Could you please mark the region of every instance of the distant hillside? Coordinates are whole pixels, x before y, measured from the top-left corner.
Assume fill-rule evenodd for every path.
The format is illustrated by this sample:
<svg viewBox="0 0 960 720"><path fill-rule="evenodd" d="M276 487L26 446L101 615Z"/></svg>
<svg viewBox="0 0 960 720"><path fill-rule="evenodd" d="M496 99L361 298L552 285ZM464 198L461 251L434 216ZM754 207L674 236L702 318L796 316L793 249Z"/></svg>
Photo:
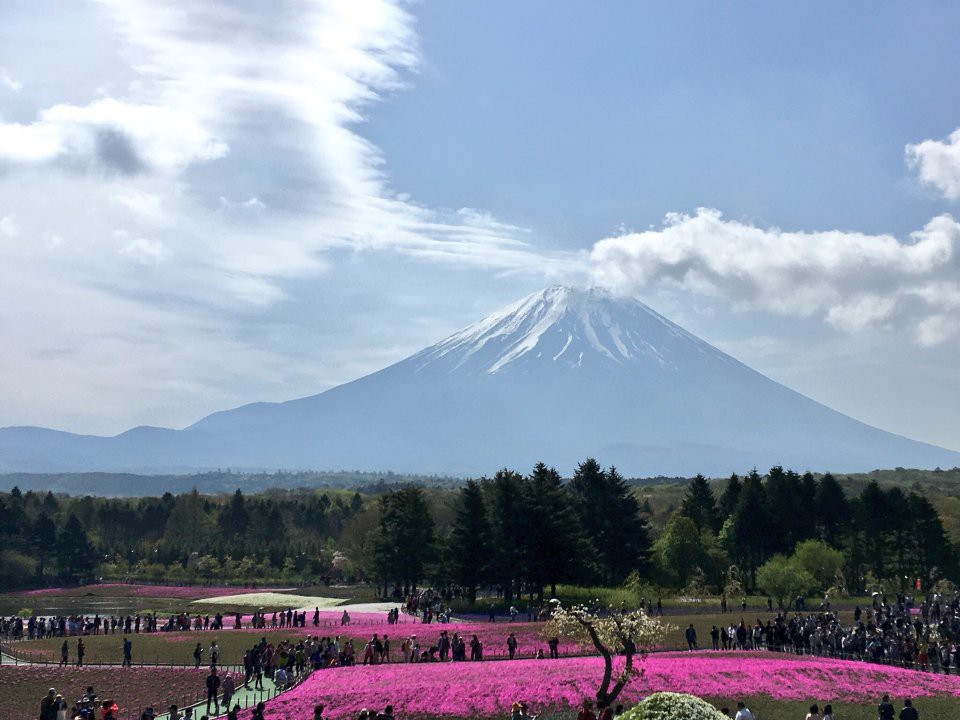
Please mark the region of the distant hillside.
<svg viewBox="0 0 960 720"><path fill-rule="evenodd" d="M18 473L0 474L0 491L9 491L15 486L24 491L51 491L56 494L119 497L157 496L167 492L174 494L188 492L195 488L205 494L231 493L239 487L248 493L299 488L327 488L360 489L366 492L376 492L378 484L386 486L409 483L431 487L457 485L460 480L436 476L359 472L307 472L241 473L225 471L178 475L141 475L125 473Z"/></svg>

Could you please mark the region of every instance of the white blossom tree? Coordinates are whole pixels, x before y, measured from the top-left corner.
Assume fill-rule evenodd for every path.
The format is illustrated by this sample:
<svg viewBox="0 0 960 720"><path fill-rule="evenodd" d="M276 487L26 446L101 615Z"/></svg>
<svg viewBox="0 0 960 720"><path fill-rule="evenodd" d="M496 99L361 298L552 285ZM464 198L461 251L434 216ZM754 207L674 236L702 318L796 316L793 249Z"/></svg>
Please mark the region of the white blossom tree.
<svg viewBox="0 0 960 720"><path fill-rule="evenodd" d="M637 658L643 659L649 650L663 643L666 633L673 627L664 623L658 618L651 617L641 609L631 611L613 607L595 613L582 604L566 608L554 600L555 605L551 618L542 632L549 637L566 637L585 647L593 647L604 659L604 674L596 695L598 707L606 707L612 704L623 689L632 678L642 674L642 669L636 666ZM623 670L614 677L614 656L621 654L626 658Z"/></svg>

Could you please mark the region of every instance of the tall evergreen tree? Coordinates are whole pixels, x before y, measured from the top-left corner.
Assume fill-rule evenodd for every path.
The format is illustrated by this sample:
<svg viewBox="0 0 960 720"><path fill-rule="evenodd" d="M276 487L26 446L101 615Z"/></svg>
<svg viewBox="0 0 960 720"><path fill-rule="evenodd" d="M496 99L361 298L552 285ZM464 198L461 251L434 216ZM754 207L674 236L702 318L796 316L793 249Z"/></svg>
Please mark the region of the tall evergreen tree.
<svg viewBox="0 0 960 720"><path fill-rule="evenodd" d="M486 581L493 552L491 541L491 531L488 520L481 487L476 481L470 480L460 489L455 508L455 515L448 544L449 563L452 577L465 591L470 602L475 602L477 587Z"/></svg>
<svg viewBox="0 0 960 720"><path fill-rule="evenodd" d="M911 524L914 530L911 545L911 553L917 577L922 581L921 591L927 591L932 584L942 577L956 576L957 568L956 549L948 538L942 522L935 509L928 499L916 493L910 493L909 497Z"/></svg>
<svg viewBox="0 0 960 720"><path fill-rule="evenodd" d="M491 559L491 578L502 587L505 603L511 603L520 583L528 574L523 563L525 556L522 549L527 528L524 503L524 479L519 473L505 468L497 472L493 479L483 483L491 532L493 551Z"/></svg>
<svg viewBox="0 0 960 720"><path fill-rule="evenodd" d="M435 525L422 489L414 486L408 486L382 495L379 501L380 516L373 542L374 563L386 585L389 580L397 581L405 587L415 587L426 575L426 566L433 558L435 550Z"/></svg>
<svg viewBox="0 0 960 720"><path fill-rule="evenodd" d="M837 480L829 473L825 473L816 485L813 505L814 513L814 521L818 538L836 548L840 548L851 524L851 512L850 505L844 492Z"/></svg>
<svg viewBox="0 0 960 720"><path fill-rule="evenodd" d="M220 510L217 521L218 527L222 535L229 540L239 536L243 536L247 531L250 519L243 494L238 487L230 499Z"/></svg>
<svg viewBox="0 0 960 720"><path fill-rule="evenodd" d="M579 465L569 486L574 508L580 518L583 527L597 554L601 581L608 585L621 584L632 570L646 571L649 564L651 543L645 522L641 515L639 502L614 467L604 472L595 459L590 458Z"/></svg>
<svg viewBox="0 0 960 720"><path fill-rule="evenodd" d="M721 520L718 512L716 500L708 482L703 475L698 474L687 487L681 507L681 514L691 519L697 527L698 533L706 529L715 534L720 530Z"/></svg>
<svg viewBox="0 0 960 720"><path fill-rule="evenodd" d="M720 520L721 526L727 518L732 516L737 504L742 485L740 478L736 473L733 473L728 480L718 502L718 509L720 516Z"/></svg>
<svg viewBox="0 0 960 720"><path fill-rule="evenodd" d="M61 575L70 582L78 582L91 578L97 562L96 550L90 541L78 517L71 512L63 529L58 539L57 550L57 557Z"/></svg>
<svg viewBox="0 0 960 720"><path fill-rule="evenodd" d="M773 554L770 549L773 531L766 490L758 473L754 470L744 480L733 515L733 544L737 562L745 576L749 578L751 588L755 585L756 569Z"/></svg>
<svg viewBox="0 0 960 720"><path fill-rule="evenodd" d="M37 561L36 573L38 578L42 579L50 562L56 557L57 547L57 532L55 523L45 512L41 512L35 519L32 526L30 536L33 553Z"/></svg>
<svg viewBox="0 0 960 720"><path fill-rule="evenodd" d="M526 531L524 541L524 565L527 570L529 584L542 600L544 585L550 585L551 595L555 597L557 582L577 580L578 571L589 552L589 543L582 532L578 516L573 509L569 495L565 492L560 475L554 468L549 468L543 463L538 463L525 482L525 501Z"/></svg>

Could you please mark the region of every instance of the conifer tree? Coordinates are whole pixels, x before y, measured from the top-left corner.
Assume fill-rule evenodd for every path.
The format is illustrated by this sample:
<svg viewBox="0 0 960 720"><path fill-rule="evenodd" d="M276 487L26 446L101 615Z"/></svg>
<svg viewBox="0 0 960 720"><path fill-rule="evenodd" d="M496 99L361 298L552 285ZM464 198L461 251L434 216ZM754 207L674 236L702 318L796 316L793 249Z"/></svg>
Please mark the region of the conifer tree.
<svg viewBox="0 0 960 720"><path fill-rule="evenodd" d="M487 516L481 486L475 480L470 480L461 488L456 502L455 515L448 544L449 564L452 577L465 591L471 603L475 602L477 587L486 581L493 554L493 548L491 542L491 532Z"/></svg>
<svg viewBox="0 0 960 720"><path fill-rule="evenodd" d="M702 474L698 474L687 487L681 507L681 514L691 519L696 526L698 531L708 530L714 534L719 532L721 521L717 508L717 503L709 484Z"/></svg>

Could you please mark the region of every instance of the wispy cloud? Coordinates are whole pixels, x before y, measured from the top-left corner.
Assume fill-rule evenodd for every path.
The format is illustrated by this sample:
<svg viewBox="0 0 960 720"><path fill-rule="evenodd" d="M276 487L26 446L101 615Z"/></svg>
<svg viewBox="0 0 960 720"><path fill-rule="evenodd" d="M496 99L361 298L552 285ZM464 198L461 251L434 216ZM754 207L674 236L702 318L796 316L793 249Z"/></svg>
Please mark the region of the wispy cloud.
<svg viewBox="0 0 960 720"><path fill-rule="evenodd" d="M4 69L0 67L0 86L15 93L19 92L23 87L22 83L14 78Z"/></svg>

